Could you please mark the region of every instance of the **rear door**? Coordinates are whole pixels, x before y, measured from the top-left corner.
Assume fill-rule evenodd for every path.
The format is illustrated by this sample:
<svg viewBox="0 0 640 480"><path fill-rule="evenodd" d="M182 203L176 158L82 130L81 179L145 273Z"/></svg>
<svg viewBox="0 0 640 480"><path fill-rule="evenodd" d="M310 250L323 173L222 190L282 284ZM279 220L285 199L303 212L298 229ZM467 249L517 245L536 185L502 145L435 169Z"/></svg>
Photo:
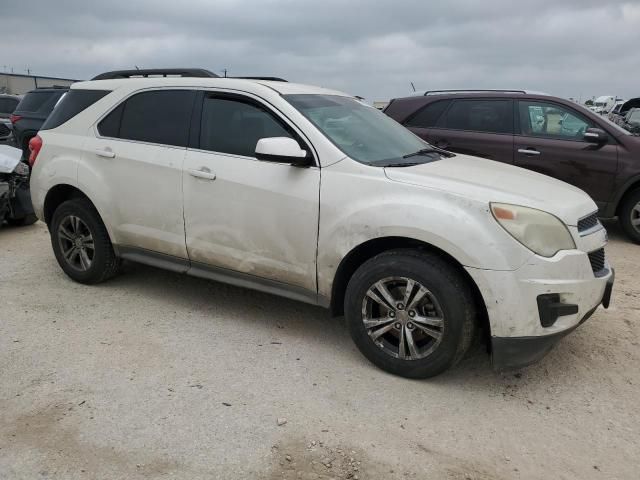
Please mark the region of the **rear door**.
<svg viewBox="0 0 640 480"><path fill-rule="evenodd" d="M320 170L317 166L302 168L283 163L255 159L256 142L262 137L294 137L306 151L310 151L310 146L286 119L270 106L252 96L217 92L206 92L201 100L200 127L188 151L184 166L184 213L188 254L194 269L214 267L302 288L308 291L316 292L316 259L319 207Z"/></svg>
<svg viewBox="0 0 640 480"><path fill-rule="evenodd" d="M429 104L405 123L413 131L433 145L457 153L475 156L508 163L513 163L513 103L511 99L459 99L438 101Z"/></svg>
<svg viewBox="0 0 640 480"><path fill-rule="evenodd" d="M97 196L96 203L104 206L105 222L111 227L115 243L122 247L132 247L183 259L187 259L185 243L182 192L182 171L196 91L173 89L146 91L134 94L110 112L98 123L96 135L87 137L84 148L85 154L78 170L79 185L88 184L88 191Z"/></svg>
<svg viewBox="0 0 640 480"><path fill-rule="evenodd" d="M615 140L612 136L607 144L600 146L585 141L583 137L587 128L600 127L592 121L575 110L555 102L548 101L518 100L517 104L518 118L518 133L515 137L514 146L515 164L519 166L557 178L584 190L601 206L611 200L617 168L617 148Z"/></svg>

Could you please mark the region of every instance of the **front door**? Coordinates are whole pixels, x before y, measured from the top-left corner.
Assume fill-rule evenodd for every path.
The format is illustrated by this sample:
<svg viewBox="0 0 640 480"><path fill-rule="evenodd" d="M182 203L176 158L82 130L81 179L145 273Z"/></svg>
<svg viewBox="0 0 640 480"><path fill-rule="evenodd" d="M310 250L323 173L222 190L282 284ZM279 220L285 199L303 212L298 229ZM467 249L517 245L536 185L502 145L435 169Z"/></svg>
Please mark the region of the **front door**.
<svg viewBox="0 0 640 480"><path fill-rule="evenodd" d="M516 165L560 179L585 191L601 207L611 200L617 168L617 147L612 137L606 145L595 145L584 140L584 134L587 128L599 127L578 112L556 103L530 100L518 100L519 133L514 138L514 152Z"/></svg>
<svg viewBox="0 0 640 480"><path fill-rule="evenodd" d="M184 206L187 250L194 269L205 266L248 275L316 292L316 258L319 206L320 169L316 167L301 168L281 163L257 160L254 154L257 140L268 137L295 137L306 151L310 150L291 125L258 99L234 94L207 93L203 95L200 129L192 138L193 148L188 149L183 172Z"/></svg>

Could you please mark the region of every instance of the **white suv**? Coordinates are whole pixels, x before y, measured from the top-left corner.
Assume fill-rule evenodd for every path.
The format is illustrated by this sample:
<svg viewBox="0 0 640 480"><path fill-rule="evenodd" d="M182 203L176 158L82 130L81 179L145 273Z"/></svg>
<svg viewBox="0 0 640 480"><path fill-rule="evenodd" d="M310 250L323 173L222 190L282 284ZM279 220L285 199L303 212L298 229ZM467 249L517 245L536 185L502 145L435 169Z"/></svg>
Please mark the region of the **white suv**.
<svg viewBox="0 0 640 480"><path fill-rule="evenodd" d="M271 293L330 308L335 315L344 314L353 340L364 355L379 367L402 376L418 378L438 375L461 358L478 330L489 333L493 364L499 368L523 366L539 359L561 338L590 316L600 304L608 307L614 275L604 255L607 234L596 218L597 205L582 191L556 180L515 167L435 149L380 112L345 93L279 81L195 77L109 79L75 83L31 144L32 196L36 214L48 225L56 258L67 275L80 283L98 283L116 274L121 258Z"/></svg>

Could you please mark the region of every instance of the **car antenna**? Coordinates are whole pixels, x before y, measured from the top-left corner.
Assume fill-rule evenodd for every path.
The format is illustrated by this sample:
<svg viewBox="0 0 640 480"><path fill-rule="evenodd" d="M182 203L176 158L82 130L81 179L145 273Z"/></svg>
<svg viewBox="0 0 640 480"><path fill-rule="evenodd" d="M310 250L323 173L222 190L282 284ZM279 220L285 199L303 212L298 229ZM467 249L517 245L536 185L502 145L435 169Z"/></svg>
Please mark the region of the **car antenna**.
<svg viewBox="0 0 640 480"><path fill-rule="evenodd" d="M414 82L410 82L411 86L412 86L413 92L416 92L416 89L413 83Z"/></svg>

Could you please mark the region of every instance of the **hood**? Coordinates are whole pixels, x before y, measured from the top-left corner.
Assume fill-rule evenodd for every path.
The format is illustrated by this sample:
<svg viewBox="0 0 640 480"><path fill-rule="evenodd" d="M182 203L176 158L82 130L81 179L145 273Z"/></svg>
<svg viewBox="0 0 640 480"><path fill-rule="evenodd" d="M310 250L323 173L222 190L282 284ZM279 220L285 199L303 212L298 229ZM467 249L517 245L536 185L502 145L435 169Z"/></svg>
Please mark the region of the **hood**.
<svg viewBox="0 0 640 480"><path fill-rule="evenodd" d="M576 226L579 219L596 211L597 207L591 198L580 189L550 177L517 167L489 160L463 155L409 167L385 167L385 175L393 181L444 191L484 203L495 202L512 204L539 209L555 215L568 225Z"/></svg>
<svg viewBox="0 0 640 480"><path fill-rule="evenodd" d="M13 172L20 161L22 154L22 150L10 146L4 145L0 145L0 173L9 173Z"/></svg>

